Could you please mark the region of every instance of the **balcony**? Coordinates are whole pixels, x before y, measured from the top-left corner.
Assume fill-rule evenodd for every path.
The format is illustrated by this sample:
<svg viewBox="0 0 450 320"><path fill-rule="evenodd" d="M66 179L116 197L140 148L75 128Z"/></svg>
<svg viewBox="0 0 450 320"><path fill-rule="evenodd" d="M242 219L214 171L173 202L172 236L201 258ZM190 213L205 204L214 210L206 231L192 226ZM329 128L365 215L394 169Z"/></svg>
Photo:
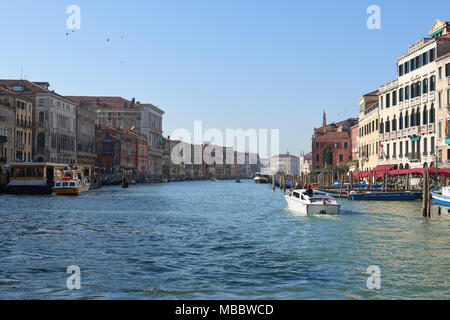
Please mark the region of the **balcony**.
<svg viewBox="0 0 450 320"><path fill-rule="evenodd" d="M419 128L416 126L414 127L409 128L409 132L408 135L410 136L414 135L418 135L419 131Z"/></svg>
<svg viewBox="0 0 450 320"><path fill-rule="evenodd" d="M435 131L435 125L434 123L432 124L428 124L428 133L434 133Z"/></svg>
<svg viewBox="0 0 450 320"><path fill-rule="evenodd" d="M397 139L397 132L390 132L390 139L393 140Z"/></svg>
<svg viewBox="0 0 450 320"><path fill-rule="evenodd" d="M422 134L426 134L427 132L427 128L428 130L427 125L424 125L420 127L420 133Z"/></svg>
<svg viewBox="0 0 450 320"><path fill-rule="evenodd" d="M390 136L390 133L385 133L384 136L384 140L386 140L384 141L389 140Z"/></svg>
<svg viewBox="0 0 450 320"><path fill-rule="evenodd" d="M399 110L402 110L403 106L403 102L399 102L398 105Z"/></svg>
<svg viewBox="0 0 450 320"><path fill-rule="evenodd" d="M384 134L379 134L379 141L383 141L384 139Z"/></svg>
<svg viewBox="0 0 450 320"><path fill-rule="evenodd" d="M413 106L420 104L421 100L421 97L415 97L417 98L412 98L410 101L410 105Z"/></svg>
<svg viewBox="0 0 450 320"><path fill-rule="evenodd" d="M23 149L21 150L25 149L25 144L21 143L16 143L16 148L19 149Z"/></svg>
<svg viewBox="0 0 450 320"><path fill-rule="evenodd" d="M431 92L429 92L428 97L428 101L429 101L431 102L435 100L435 92L433 91Z"/></svg>
<svg viewBox="0 0 450 320"><path fill-rule="evenodd" d="M409 161L414 162L420 162L421 158L421 157L419 152L411 152L413 153L408 153L407 156L409 160Z"/></svg>
<svg viewBox="0 0 450 320"><path fill-rule="evenodd" d="M423 94L421 100L422 103L426 103L428 100L428 95L427 94Z"/></svg>

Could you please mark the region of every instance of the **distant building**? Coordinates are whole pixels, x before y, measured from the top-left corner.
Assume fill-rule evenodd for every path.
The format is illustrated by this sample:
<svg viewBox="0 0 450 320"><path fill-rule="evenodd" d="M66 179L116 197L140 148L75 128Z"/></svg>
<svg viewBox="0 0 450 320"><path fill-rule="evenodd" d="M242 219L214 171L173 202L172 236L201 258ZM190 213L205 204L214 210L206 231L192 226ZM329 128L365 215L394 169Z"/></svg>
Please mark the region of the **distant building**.
<svg viewBox="0 0 450 320"><path fill-rule="evenodd" d="M95 143L95 120L96 112L95 107L91 106L79 105L77 108L77 164L84 165L95 166L96 162L97 155Z"/></svg>
<svg viewBox="0 0 450 320"><path fill-rule="evenodd" d="M450 107L450 52L436 60L437 68L437 82L436 87L437 93L436 97L437 111L437 118L442 120L442 125L441 132L438 131L437 150L438 159L440 160L440 167L445 168L450 168L450 113L449 115ZM441 137L439 140L439 133ZM439 124L438 129L439 131Z"/></svg>
<svg viewBox="0 0 450 320"><path fill-rule="evenodd" d="M321 169L325 167L333 167L342 165L352 160L352 149L351 132L350 128L356 125L358 122L358 118L349 118L349 119L336 123L326 125L319 128L315 128L312 139L313 169Z"/></svg>
<svg viewBox="0 0 450 320"><path fill-rule="evenodd" d="M151 104L142 104L134 99L128 100L121 97L89 96L68 96L68 98L78 101L82 105L91 105L96 107L96 124L100 126L106 126L119 129L132 129L146 136L148 143L148 162L146 166L148 172L146 175L152 178L160 178L162 175L163 150L162 141L162 118L164 111Z"/></svg>
<svg viewBox="0 0 450 320"><path fill-rule="evenodd" d="M275 156L274 155L271 159L271 164L272 168L274 168L278 166L280 171L283 172L288 175L298 175L300 172L300 158L294 155L289 154L289 151L288 153Z"/></svg>
<svg viewBox="0 0 450 320"><path fill-rule="evenodd" d="M312 166L312 152L305 154L304 153L300 156L299 160L300 166L300 174L307 174L311 172L313 167Z"/></svg>
<svg viewBox="0 0 450 320"><path fill-rule="evenodd" d="M359 131L359 126L358 124L350 128L351 133L352 149L352 160L355 161L359 161L359 148L360 144Z"/></svg>

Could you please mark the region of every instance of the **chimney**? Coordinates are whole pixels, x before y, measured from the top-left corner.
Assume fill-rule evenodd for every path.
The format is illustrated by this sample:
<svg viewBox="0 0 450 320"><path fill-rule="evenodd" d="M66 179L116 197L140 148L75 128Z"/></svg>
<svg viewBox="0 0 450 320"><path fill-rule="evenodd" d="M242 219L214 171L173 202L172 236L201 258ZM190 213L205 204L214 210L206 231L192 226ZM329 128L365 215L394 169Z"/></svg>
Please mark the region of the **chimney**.
<svg viewBox="0 0 450 320"><path fill-rule="evenodd" d="M132 98L131 102L131 106L133 106L135 103L135 98Z"/></svg>

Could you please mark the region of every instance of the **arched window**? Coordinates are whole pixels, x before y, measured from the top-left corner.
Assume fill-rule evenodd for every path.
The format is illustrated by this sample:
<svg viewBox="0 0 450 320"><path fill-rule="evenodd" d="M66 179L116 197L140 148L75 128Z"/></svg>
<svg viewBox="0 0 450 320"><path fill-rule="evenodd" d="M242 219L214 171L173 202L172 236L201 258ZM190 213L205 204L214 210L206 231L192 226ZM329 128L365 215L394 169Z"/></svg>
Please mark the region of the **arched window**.
<svg viewBox="0 0 450 320"><path fill-rule="evenodd" d="M402 130L403 128L403 117L402 113L400 113L399 122L399 130Z"/></svg>
<svg viewBox="0 0 450 320"><path fill-rule="evenodd" d="M434 75L430 77L430 91L435 91L435 77Z"/></svg>
<svg viewBox="0 0 450 320"><path fill-rule="evenodd" d="M401 88L399 90L399 101L402 102L404 98L404 90L405 89Z"/></svg>
<svg viewBox="0 0 450 320"><path fill-rule="evenodd" d="M424 125L428 124L428 113L427 108L428 107L424 106L423 115L423 123Z"/></svg>
<svg viewBox="0 0 450 320"><path fill-rule="evenodd" d="M416 89L416 85L417 84L413 83L410 88L412 89L410 89L411 93L411 98L415 98Z"/></svg>
<svg viewBox="0 0 450 320"><path fill-rule="evenodd" d="M45 134L43 133L39 133L37 136L37 147L41 148L45 148Z"/></svg>
<svg viewBox="0 0 450 320"><path fill-rule="evenodd" d="M405 94L404 92L405 96L405 100L408 100L409 98L409 94L410 88L408 84L405 88Z"/></svg>
<svg viewBox="0 0 450 320"><path fill-rule="evenodd" d="M420 126L421 120L420 108L417 108L416 117L416 126Z"/></svg>
<svg viewBox="0 0 450 320"><path fill-rule="evenodd" d="M430 125L431 123L435 123L435 113L434 104L432 104L429 112L429 121Z"/></svg>
<svg viewBox="0 0 450 320"><path fill-rule="evenodd" d="M419 80L416 84L416 97L419 97L421 94L421 83Z"/></svg>
<svg viewBox="0 0 450 320"><path fill-rule="evenodd" d="M385 132L388 133L390 132L390 122L389 117L388 117L385 124Z"/></svg>
<svg viewBox="0 0 450 320"><path fill-rule="evenodd" d="M382 118L380 121L380 130L379 128L380 134L382 134L384 133L384 123Z"/></svg>
<svg viewBox="0 0 450 320"><path fill-rule="evenodd" d="M409 128L409 119L408 110L405 115L405 129L408 128Z"/></svg>
<svg viewBox="0 0 450 320"><path fill-rule="evenodd" d="M410 123L411 127L414 127L415 125L415 113L413 109L410 116Z"/></svg>
<svg viewBox="0 0 450 320"><path fill-rule="evenodd" d="M392 121L392 131L396 131L397 129L397 121L395 115L394 118Z"/></svg>
<svg viewBox="0 0 450 320"><path fill-rule="evenodd" d="M422 82L422 94L426 94L428 91L428 79L424 79Z"/></svg>
<svg viewBox="0 0 450 320"><path fill-rule="evenodd" d="M44 112L42 111L40 112L39 113L39 122L44 122Z"/></svg>

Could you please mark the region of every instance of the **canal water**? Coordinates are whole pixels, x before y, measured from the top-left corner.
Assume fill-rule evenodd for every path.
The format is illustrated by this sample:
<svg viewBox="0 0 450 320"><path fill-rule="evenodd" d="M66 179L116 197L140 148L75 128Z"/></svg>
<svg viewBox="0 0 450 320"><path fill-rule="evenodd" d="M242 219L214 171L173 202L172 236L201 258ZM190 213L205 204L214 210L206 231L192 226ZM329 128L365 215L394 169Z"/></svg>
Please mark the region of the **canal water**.
<svg viewBox="0 0 450 320"><path fill-rule="evenodd" d="M351 202L343 199L343 211L340 217L298 217L285 209L286 204L279 190L273 192L270 185L257 185L249 180L237 185L234 181L172 183L156 185L138 185L125 189L118 187L106 187L78 197L0 195L0 299L375 299L416 298L450 299L450 219L448 215L437 216L434 210L432 220L421 218L421 202ZM67 290L67 266L78 265L81 271L81 290ZM381 272L381 289L372 291L367 288L367 267L377 265Z"/></svg>

